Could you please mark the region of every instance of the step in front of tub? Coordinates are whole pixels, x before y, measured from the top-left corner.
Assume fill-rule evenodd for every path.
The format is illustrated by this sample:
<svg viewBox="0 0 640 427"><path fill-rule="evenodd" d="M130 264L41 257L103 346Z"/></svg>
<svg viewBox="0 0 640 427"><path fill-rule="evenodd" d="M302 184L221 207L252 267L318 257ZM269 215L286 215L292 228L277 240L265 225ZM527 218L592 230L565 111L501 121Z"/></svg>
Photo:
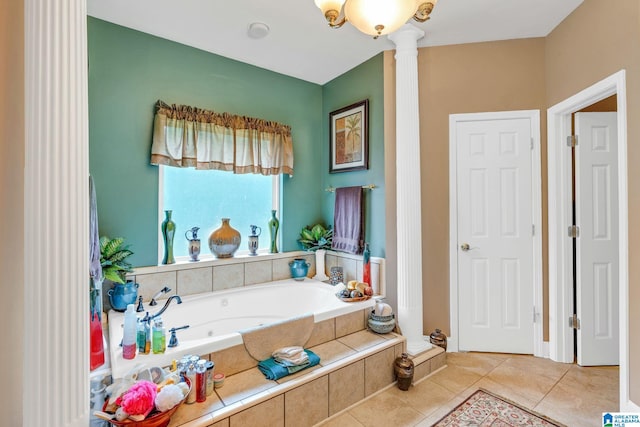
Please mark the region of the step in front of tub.
<svg viewBox="0 0 640 427"><path fill-rule="evenodd" d="M405 338L394 333L379 335L366 329L310 348L321 357L320 365L294 374L277 381L266 380L258 369L254 368L232 375L226 379L225 384L204 402L182 406L173 417L169 427L195 427L239 425L265 426L280 425L287 419L294 419L297 426L312 425L336 414L394 383L393 362L405 349ZM446 355L440 350L433 351L432 358L424 360L420 366L421 375L428 370L435 371L444 365Z"/></svg>

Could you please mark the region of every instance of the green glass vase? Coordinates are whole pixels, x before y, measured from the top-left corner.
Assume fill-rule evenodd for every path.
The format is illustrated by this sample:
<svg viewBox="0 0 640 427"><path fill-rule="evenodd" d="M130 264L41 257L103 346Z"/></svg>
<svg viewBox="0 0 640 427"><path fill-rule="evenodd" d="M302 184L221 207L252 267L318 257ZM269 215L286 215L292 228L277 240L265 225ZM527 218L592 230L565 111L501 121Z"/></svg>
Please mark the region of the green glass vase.
<svg viewBox="0 0 640 427"><path fill-rule="evenodd" d="M278 253L277 242L277 235L279 227L279 221L276 215L276 210L271 210L272 214L271 218L268 223L270 234L271 241L270 248L270 253Z"/></svg>
<svg viewBox="0 0 640 427"><path fill-rule="evenodd" d="M161 225L161 229L163 237L164 247L164 254L162 264L171 264L175 263L175 259L173 253L173 246L176 228L176 225L171 218L172 214L172 210L165 210L165 219Z"/></svg>

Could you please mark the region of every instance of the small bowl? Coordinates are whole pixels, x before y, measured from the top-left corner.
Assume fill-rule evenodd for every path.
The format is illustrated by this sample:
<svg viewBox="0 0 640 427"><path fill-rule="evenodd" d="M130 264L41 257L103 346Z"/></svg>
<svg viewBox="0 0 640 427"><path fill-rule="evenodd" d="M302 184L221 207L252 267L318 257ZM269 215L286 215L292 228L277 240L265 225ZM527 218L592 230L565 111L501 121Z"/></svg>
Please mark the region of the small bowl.
<svg viewBox="0 0 640 427"><path fill-rule="evenodd" d="M376 315L372 312L369 316L368 320L368 324L371 330L377 333L382 334L390 333L395 327L395 315L393 314L386 316L380 316Z"/></svg>

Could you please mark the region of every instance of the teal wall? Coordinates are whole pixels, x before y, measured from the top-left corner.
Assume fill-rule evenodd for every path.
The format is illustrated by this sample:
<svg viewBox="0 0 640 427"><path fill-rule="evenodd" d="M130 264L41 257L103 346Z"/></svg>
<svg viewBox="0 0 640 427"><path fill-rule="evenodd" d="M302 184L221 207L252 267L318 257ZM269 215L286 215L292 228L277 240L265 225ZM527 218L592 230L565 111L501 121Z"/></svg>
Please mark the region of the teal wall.
<svg viewBox="0 0 640 427"><path fill-rule="evenodd" d="M278 121L291 126L295 160L293 177L283 176L282 210L279 214L283 242L281 251L299 250L297 240L302 226L322 221L333 223L333 195L324 191L327 185L340 186L364 182L383 186L382 131L382 55L378 56L328 84L324 87L246 64L93 18L88 18L90 171L96 184L101 235L124 236L135 253L131 260L134 266L156 265L158 249L158 168L149 164L154 108L156 100ZM370 98L370 171L328 175L328 112L364 98ZM371 241L374 256L384 256L384 193L377 189L367 201L367 239ZM256 213L266 224L271 212Z"/></svg>
<svg viewBox="0 0 640 427"><path fill-rule="evenodd" d="M322 152L323 158L322 180L325 186L340 187L375 184L375 190L365 190L365 239L369 242L373 256L385 257L385 191L384 168L384 95L383 72L383 54L379 54L357 67L327 83L323 87L323 145L328 148ZM369 99L369 170L364 170L329 174L330 161L328 149L329 139L329 113L365 99ZM323 202L323 218L325 222L333 223L333 215L334 193L326 193Z"/></svg>

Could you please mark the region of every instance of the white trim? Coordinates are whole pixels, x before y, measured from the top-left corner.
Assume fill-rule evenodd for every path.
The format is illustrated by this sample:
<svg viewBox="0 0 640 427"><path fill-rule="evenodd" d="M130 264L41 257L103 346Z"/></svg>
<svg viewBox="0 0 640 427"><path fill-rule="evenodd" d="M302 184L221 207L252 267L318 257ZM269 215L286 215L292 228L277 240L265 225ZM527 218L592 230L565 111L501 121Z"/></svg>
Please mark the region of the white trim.
<svg viewBox="0 0 640 427"><path fill-rule="evenodd" d="M450 271L449 278L450 300L450 337L448 341L448 351L457 352L459 344L457 339L459 331L458 316L458 276L457 247L458 241L457 218L457 137L456 126L458 122L485 120L498 120L528 118L531 122L531 133L534 143L532 153L532 219L536 230L533 237L533 266L534 306L536 321L534 322L533 339L534 356L544 357L545 349L543 342L543 321L544 316L542 276L542 215L540 126L540 110L521 110L512 111L459 114L451 114L449 118L449 234L449 259Z"/></svg>
<svg viewBox="0 0 640 427"><path fill-rule="evenodd" d="M571 114L583 108L617 93L618 145L618 184L619 204L617 209L619 217L619 273L620 397L620 407L626 410L631 409L638 410L638 406L629 400L629 373L628 282L628 211L627 174L627 118L626 95L626 71L621 70L550 108L547 114L548 123L549 255L549 322L550 356L552 360L570 363L573 359L573 334L565 321L572 312L571 266L573 262L569 240L563 237L570 220L570 157L563 138L570 134Z"/></svg>

